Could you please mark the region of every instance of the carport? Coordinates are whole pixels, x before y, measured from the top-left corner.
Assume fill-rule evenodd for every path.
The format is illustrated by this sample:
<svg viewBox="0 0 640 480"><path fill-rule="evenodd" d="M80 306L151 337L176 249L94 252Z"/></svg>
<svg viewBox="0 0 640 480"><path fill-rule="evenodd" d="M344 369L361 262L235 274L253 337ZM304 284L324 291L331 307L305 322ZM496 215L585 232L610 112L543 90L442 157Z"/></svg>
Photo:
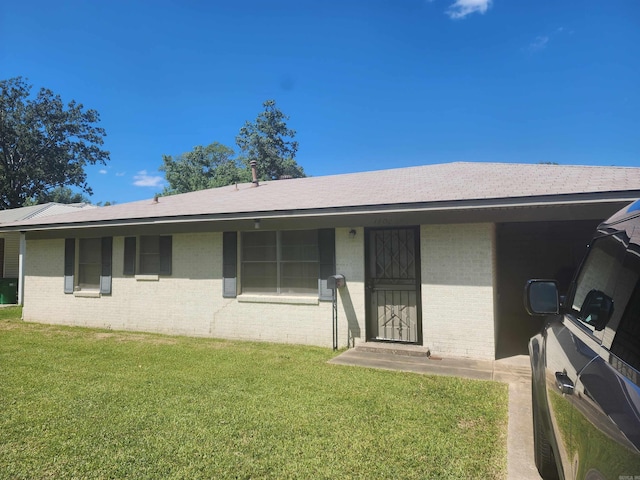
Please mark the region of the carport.
<svg viewBox="0 0 640 480"><path fill-rule="evenodd" d="M524 309L523 292L525 282L532 278L551 278L559 281L561 294L566 291L598 225L617 211L631 203L638 192L628 192L623 193L558 195L547 197L544 202L519 205L515 208L503 210L495 216L495 260L494 299L496 360L517 355L528 355L528 339L539 332L543 324L544 318L529 316Z"/></svg>
<svg viewBox="0 0 640 480"><path fill-rule="evenodd" d="M541 330L543 319L529 316L523 307L523 288L526 281L531 278L552 278L559 281L561 293L566 292L574 273L578 267L596 227L604 218L580 220L520 222L501 223L496 225L496 333L496 359L518 355L527 354L527 346L529 338Z"/></svg>

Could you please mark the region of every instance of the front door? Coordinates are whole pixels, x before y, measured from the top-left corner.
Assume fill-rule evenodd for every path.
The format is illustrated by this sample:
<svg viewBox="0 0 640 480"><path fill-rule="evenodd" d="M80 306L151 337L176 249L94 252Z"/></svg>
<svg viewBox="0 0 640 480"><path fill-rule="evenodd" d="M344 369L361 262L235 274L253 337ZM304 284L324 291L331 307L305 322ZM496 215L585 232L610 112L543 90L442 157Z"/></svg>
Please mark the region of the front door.
<svg viewBox="0 0 640 480"><path fill-rule="evenodd" d="M422 344L420 294L419 231L417 227L399 228L370 229L366 231L366 246L367 328L367 339L374 341L386 341Z"/></svg>

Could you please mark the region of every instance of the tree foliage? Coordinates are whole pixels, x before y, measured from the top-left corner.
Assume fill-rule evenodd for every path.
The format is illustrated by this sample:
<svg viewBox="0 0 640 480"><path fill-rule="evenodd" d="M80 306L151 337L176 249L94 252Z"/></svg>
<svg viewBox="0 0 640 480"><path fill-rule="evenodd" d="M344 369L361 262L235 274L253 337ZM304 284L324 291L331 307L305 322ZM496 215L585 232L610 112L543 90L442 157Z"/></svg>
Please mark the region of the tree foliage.
<svg viewBox="0 0 640 480"><path fill-rule="evenodd" d="M183 193L249 181L251 177L249 172L234 158L235 152L227 146L215 142L207 146L196 146L192 151L181 154L174 158L168 155L163 155L163 164L159 169L165 172L165 176L169 186L165 187L163 195Z"/></svg>
<svg viewBox="0 0 640 480"><path fill-rule="evenodd" d="M298 149L298 142L293 140L296 134L295 130L289 129L285 121L290 119L277 108L275 100L268 100L263 103L264 111L260 113L254 123L246 122L236 138L236 142L244 155L243 161L248 167L250 160L256 160L259 178L263 179L276 180L283 177L290 177L297 178L306 176L303 169L294 159Z"/></svg>
<svg viewBox="0 0 640 480"><path fill-rule="evenodd" d="M99 163L106 164L110 153L100 148L106 135L105 130L94 125L99 122L99 112L84 107L73 100L65 106L60 97L48 89L42 88L34 98L30 96L31 87L21 76L0 81L0 209L21 207L29 197L34 199L59 186L76 186L91 196L92 191L86 182L85 166Z"/></svg>
<svg viewBox="0 0 640 480"><path fill-rule="evenodd" d="M65 204L82 203L88 203L90 200L85 195L80 192L74 192L71 188L64 186L59 186L43 193L34 199L28 198L24 204L25 206L41 204L52 202Z"/></svg>
<svg viewBox="0 0 640 480"><path fill-rule="evenodd" d="M258 161L258 173L261 180L275 180L284 176L297 177L305 177L304 171L294 159L299 144L292 140L296 132L288 128L286 124L287 117L276 107L274 99L263 103L265 110L257 116L255 123L246 122L236 138L236 142L243 152L243 156L235 157L235 152L230 148L217 142L204 146L197 146L191 151L177 156L163 155L163 163L159 170L164 172L168 185L163 191L164 195L183 193L251 181L250 160Z"/></svg>

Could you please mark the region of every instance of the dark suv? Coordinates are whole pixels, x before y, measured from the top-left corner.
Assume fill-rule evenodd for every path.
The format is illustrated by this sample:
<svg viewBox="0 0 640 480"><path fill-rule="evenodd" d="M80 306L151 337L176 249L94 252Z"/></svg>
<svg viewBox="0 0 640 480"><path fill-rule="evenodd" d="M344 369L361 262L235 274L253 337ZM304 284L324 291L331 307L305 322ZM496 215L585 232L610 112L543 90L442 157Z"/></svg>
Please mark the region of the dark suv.
<svg viewBox="0 0 640 480"><path fill-rule="evenodd" d="M559 298L557 282L550 280L529 280L525 288L525 305L529 313L535 315L550 315L541 333L530 339L529 348L532 371L532 400L536 467L543 478L640 480L640 201L636 201L599 226L587 253L565 297Z"/></svg>

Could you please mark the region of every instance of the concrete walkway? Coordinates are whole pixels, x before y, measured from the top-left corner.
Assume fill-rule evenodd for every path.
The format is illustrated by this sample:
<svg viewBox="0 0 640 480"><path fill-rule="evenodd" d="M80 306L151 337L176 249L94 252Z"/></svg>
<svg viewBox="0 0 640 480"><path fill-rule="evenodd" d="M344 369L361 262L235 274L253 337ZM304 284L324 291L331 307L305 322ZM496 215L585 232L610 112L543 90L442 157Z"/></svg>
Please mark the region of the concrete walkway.
<svg viewBox="0 0 640 480"><path fill-rule="evenodd" d="M346 351L329 362L335 364L404 371L425 374L452 376L481 380L490 380L509 383L509 410L507 444L507 480L541 480L533 460L533 443L530 374L529 360L527 356L519 356L496 361L485 361L468 359L427 357L427 351L424 347L389 344L366 344Z"/></svg>

